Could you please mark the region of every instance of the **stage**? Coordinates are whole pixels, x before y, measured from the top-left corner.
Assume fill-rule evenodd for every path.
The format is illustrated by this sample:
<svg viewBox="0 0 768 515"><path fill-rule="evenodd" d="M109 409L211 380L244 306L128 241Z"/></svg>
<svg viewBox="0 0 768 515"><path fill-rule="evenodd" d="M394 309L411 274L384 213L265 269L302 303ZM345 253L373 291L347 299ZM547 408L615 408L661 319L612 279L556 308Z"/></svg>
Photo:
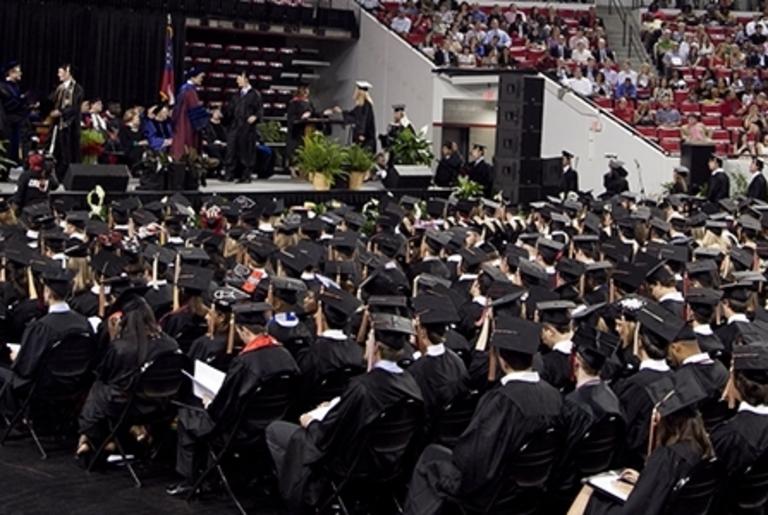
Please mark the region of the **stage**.
<svg viewBox="0 0 768 515"><path fill-rule="evenodd" d="M130 179L126 192L108 192L106 201L127 197L137 197L143 202L148 202L177 193L185 195L196 205L213 195L231 199L244 195L255 200L273 198L281 198L288 205L295 205L307 202L324 203L334 200L358 207L373 199L381 199L385 197L399 197L407 195L426 200L431 197L448 197L452 190L445 188L401 188L389 190L379 181L366 182L360 190L334 189L327 191L316 191L309 182L284 175L275 175L267 179L255 179L249 183L239 183L227 182L215 179L208 180L207 185L195 191L150 191L137 189L139 183L137 179ZM85 196L88 191L67 191L62 187L50 194L53 199L63 198L70 207L85 207ZM15 180L18 176L18 172L12 172L10 182L0 183L0 197L10 197L16 189Z"/></svg>

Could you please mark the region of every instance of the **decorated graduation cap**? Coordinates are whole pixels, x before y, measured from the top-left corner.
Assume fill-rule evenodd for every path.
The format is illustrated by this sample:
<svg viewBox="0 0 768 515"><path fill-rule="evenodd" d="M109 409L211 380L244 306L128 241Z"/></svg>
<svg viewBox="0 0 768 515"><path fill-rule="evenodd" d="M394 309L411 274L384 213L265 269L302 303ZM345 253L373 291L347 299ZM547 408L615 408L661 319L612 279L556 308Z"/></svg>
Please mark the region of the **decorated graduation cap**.
<svg viewBox="0 0 768 515"><path fill-rule="evenodd" d="M584 360L589 367L596 371L600 370L608 359L612 356L619 345L619 340L618 336L595 329L597 328L586 326L581 326L574 335L573 342L576 353Z"/></svg>
<svg viewBox="0 0 768 515"><path fill-rule="evenodd" d="M392 314L376 313L371 315L372 325L374 332L376 341L395 350L401 350L408 342L413 332L413 328L411 319Z"/></svg>
<svg viewBox="0 0 768 515"><path fill-rule="evenodd" d="M540 343L540 326L525 319L506 317L497 321L497 325L491 336L491 346L498 349L511 351L529 355L535 354L538 350Z"/></svg>
<svg viewBox="0 0 768 515"><path fill-rule="evenodd" d="M212 298L213 304L217 310L224 312L231 312L232 308L238 303L242 302L250 298L248 294L232 286L225 286L214 291Z"/></svg>
<svg viewBox="0 0 768 515"><path fill-rule="evenodd" d="M686 411L693 414L699 403L708 397L706 393L690 367L684 367L673 374L667 375L647 387L647 391L654 404L654 409L661 417L665 417Z"/></svg>
<svg viewBox="0 0 768 515"><path fill-rule="evenodd" d="M207 252L200 248L196 247L185 247L177 249L177 251L182 263L191 263L204 264L210 261L210 258Z"/></svg>

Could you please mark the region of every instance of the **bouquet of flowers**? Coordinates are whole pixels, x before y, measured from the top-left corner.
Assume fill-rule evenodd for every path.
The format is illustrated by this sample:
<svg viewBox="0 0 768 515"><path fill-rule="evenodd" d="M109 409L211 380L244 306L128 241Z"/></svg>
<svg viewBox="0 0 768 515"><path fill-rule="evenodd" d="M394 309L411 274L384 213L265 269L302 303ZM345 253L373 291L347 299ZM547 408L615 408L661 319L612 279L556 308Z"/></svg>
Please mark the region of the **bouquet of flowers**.
<svg viewBox="0 0 768 515"><path fill-rule="evenodd" d="M90 164L96 164L99 157L104 151L105 136L99 131L92 129L84 129L81 133L80 144L83 163Z"/></svg>

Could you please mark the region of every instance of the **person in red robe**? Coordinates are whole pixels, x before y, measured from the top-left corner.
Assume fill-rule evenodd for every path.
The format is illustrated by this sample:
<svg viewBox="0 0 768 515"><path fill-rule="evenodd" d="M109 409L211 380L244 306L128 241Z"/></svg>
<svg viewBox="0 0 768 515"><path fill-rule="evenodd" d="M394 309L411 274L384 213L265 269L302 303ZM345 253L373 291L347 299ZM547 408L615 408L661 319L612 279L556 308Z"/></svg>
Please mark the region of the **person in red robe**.
<svg viewBox="0 0 768 515"><path fill-rule="evenodd" d="M181 87L176 98L176 104L173 114L173 140L170 151L171 156L174 160L178 161L191 152L199 152L200 146L200 132L208 125L209 115L199 98L197 90L202 84L205 76L204 72L197 68L192 68L186 74L187 80Z"/></svg>

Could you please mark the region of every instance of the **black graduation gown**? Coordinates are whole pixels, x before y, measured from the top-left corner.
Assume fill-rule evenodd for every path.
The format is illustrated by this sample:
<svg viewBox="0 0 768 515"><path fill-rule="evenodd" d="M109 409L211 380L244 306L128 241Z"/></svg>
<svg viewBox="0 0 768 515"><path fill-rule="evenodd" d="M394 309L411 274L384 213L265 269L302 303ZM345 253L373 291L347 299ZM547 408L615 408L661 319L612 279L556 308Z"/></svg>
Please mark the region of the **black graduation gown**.
<svg viewBox="0 0 768 515"><path fill-rule="evenodd" d="M7 150L7 157L18 162L19 149L23 150L20 155L27 156L29 146L28 138L31 127L29 120L29 112L28 103L17 84L11 81L0 80L0 135L9 140L9 146Z"/></svg>
<svg viewBox="0 0 768 515"><path fill-rule="evenodd" d="M494 170L492 166L483 159L469 164L467 170L467 175L469 179L481 185L484 190L484 197L488 198L492 197L493 191Z"/></svg>
<svg viewBox="0 0 768 515"><path fill-rule="evenodd" d="M242 353L232 360L221 388L207 409L193 406L180 408L178 419L178 437L176 471L189 481L194 480L196 475L207 461L205 446L201 444L208 439L217 437L221 431L232 427L237 419L242 404L256 388L273 378L285 374L298 375L298 367L289 352L280 345L270 345ZM247 419L247 422L240 425L240 430L234 438L234 444L239 448L245 448L263 440L265 426L259 421Z"/></svg>
<svg viewBox="0 0 768 515"><path fill-rule="evenodd" d="M387 409L408 398L423 403L421 393L416 382L408 372L392 373L375 367L368 373L353 378L336 406L329 411L322 421L312 422L306 430L297 430L293 435L288 446L279 480L280 492L292 510L308 505L315 505L318 501L318 495L329 478L320 468L324 466L331 470L347 470L352 460L359 455L365 440L362 436L367 428Z"/></svg>
<svg viewBox="0 0 768 515"><path fill-rule="evenodd" d="M472 300L464 303L459 309L460 321L456 328L457 331L470 341L479 333L480 328L477 323L481 317L484 310L484 306Z"/></svg>
<svg viewBox="0 0 768 515"><path fill-rule="evenodd" d="M729 196L730 184L729 178L725 172L722 171L717 173L712 174L709 179L708 186L707 198L711 203L716 203Z"/></svg>
<svg viewBox="0 0 768 515"><path fill-rule="evenodd" d="M352 142L359 145L375 154L377 146L376 135L376 130L373 107L367 100L363 105L356 106L350 111L344 111L344 121L353 125L353 135Z"/></svg>
<svg viewBox="0 0 768 515"><path fill-rule="evenodd" d="M147 137L141 129L134 130L126 125L124 125L119 128L118 136L120 147L124 153L127 165L131 168L142 160L144 152L149 149ZM147 142L143 146L141 142Z"/></svg>
<svg viewBox="0 0 768 515"><path fill-rule="evenodd" d="M125 407L126 395L141 367L137 346L135 342L121 339L117 339L109 343L106 353L97 369L97 380L92 386L79 417L80 433L88 436L92 443L98 446L109 433L107 421L116 418ZM164 353L176 350L178 346L176 342L166 334L161 333L148 341L146 362Z"/></svg>
<svg viewBox="0 0 768 515"><path fill-rule="evenodd" d="M361 373L365 371L365 361L362 348L349 338L341 339L322 335L315 338L314 342L300 350L297 355L297 362L302 374L302 398L310 395L312 391L318 388L323 377L329 374L347 367L351 367Z"/></svg>
<svg viewBox="0 0 768 515"><path fill-rule="evenodd" d="M75 295L69 302L70 307L75 311L88 318L98 315L99 296L88 290Z"/></svg>
<svg viewBox="0 0 768 515"><path fill-rule="evenodd" d="M673 372L669 371L659 371L645 368L626 379L616 383L613 389L620 400L622 411L626 420L625 453L622 461L624 465L641 471L644 466L648 445L650 421L654 403L647 390L648 386L658 381L667 375Z"/></svg>
<svg viewBox="0 0 768 515"><path fill-rule="evenodd" d="M568 169L564 171L561 177L560 186L560 192L566 194L571 191L578 192L578 174L573 168L569 167Z"/></svg>
<svg viewBox="0 0 768 515"><path fill-rule="evenodd" d="M305 124L300 123L302 115L307 112L314 113L315 109L310 100L299 97L294 97L288 104L286 113L288 130L286 146L286 158L291 159L297 147L301 145L302 140L304 136Z"/></svg>
<svg viewBox="0 0 768 515"><path fill-rule="evenodd" d="M156 287L151 287L143 296L152 309L157 320L160 320L172 310L173 304L173 287L167 284L163 284Z"/></svg>
<svg viewBox="0 0 768 515"><path fill-rule="evenodd" d="M46 308L41 299L31 299L25 298L13 304L9 314L10 318L9 328L12 330L10 334L6 335L6 341L11 342L20 342L24 333L31 322L40 318L46 314Z"/></svg>
<svg viewBox="0 0 768 515"><path fill-rule="evenodd" d="M747 411L740 411L730 419L720 425L711 432L711 440L717 456L725 470L727 476L732 477L743 472L768 450L768 416L762 415Z"/></svg>
<svg viewBox="0 0 768 515"><path fill-rule="evenodd" d="M726 403L721 400L723 392L728 380L729 374L725 366L720 361L714 361L710 364L700 363L691 363L681 366L676 373L689 369L694 373L700 384L707 395L707 399L702 401L698 406L706 423L710 419L728 417L730 414ZM714 427L707 427L709 431Z"/></svg>
<svg viewBox="0 0 768 515"><path fill-rule="evenodd" d="M84 99L84 90L78 83L74 83L72 94L72 101L68 107L62 107L62 89L58 88L50 96L55 108L61 112L61 117L54 122L58 125L56 143L54 149L54 156L56 160L56 167L59 177L63 180L70 163L80 163L81 105Z"/></svg>
<svg viewBox="0 0 768 515"><path fill-rule="evenodd" d="M628 180L617 173L610 171L603 175L603 184L606 190L603 196L609 198L629 190Z"/></svg>
<svg viewBox="0 0 768 515"><path fill-rule="evenodd" d="M192 312L188 305L186 305L173 312L169 313L161 319L160 323L163 330L178 342L180 348L186 353L189 349L193 341L207 333L207 323L204 317L198 315Z"/></svg>
<svg viewBox="0 0 768 515"><path fill-rule="evenodd" d="M244 96L239 92L233 95L226 107L225 118L228 124L227 136L226 167L228 175L241 178L249 179L255 168L257 160L257 143L260 136L256 125L263 119L263 106L261 94L252 87ZM248 124L248 119L252 116L256 117L256 121L252 124Z"/></svg>
<svg viewBox="0 0 768 515"><path fill-rule="evenodd" d="M556 350L552 350L542 355L543 368L541 373L542 379L563 393L571 391L574 385L571 375L570 355Z"/></svg>
<svg viewBox="0 0 768 515"><path fill-rule="evenodd" d="M461 159L455 152L448 157L444 157L439 160L434 179L434 184L441 187L453 187L456 183L462 164Z"/></svg>
<svg viewBox="0 0 768 515"><path fill-rule="evenodd" d="M70 310L62 313L48 313L32 323L25 330L21 339L19 352L11 368L7 383L3 385L1 402L3 411L7 413L16 407L16 401L27 392L29 386L33 381L44 359L45 355L52 345L68 335L82 333L91 333L91 328L86 318L74 311Z"/></svg>
<svg viewBox="0 0 768 515"><path fill-rule="evenodd" d="M463 361L451 350L447 349L441 355L433 356L426 353L418 359L408 368L408 372L414 377L421 390L429 423L434 421L436 415L450 403L469 391L469 374Z"/></svg>
<svg viewBox="0 0 768 515"><path fill-rule="evenodd" d="M465 364L467 368L472 360L473 347L471 342L462 335L453 329L448 329L445 336L445 346L459 356Z"/></svg>
<svg viewBox="0 0 768 515"><path fill-rule="evenodd" d="M565 436L565 444L562 450L558 455L558 461L550 478L550 483L554 489L566 492L578 487L578 482L580 478L576 476L574 454L578 445L590 429L597 423L609 416L623 417L619 399L607 383L600 381L586 384L568 394L564 398L560 424Z"/></svg>
<svg viewBox="0 0 768 515"><path fill-rule="evenodd" d="M661 306L673 313L678 317L683 318L685 303L681 301L668 299L661 302L660 303Z"/></svg>
<svg viewBox="0 0 768 515"><path fill-rule="evenodd" d="M468 427L460 437L452 453L448 451L442 453L442 459L432 460L429 455L433 446L428 447L416 466L409 490L409 494L405 509L405 515L431 515L439 512L442 501L447 495L459 498L463 505L481 512L490 503L500 489L506 486L506 469L510 456L514 455L524 443L547 428L557 426L562 404L561 396L552 386L541 380L535 383L516 381L510 381L489 391L481 398Z"/></svg>
<svg viewBox="0 0 768 515"><path fill-rule="evenodd" d="M768 184L765 178L761 172L757 172L757 174L749 183L746 194L747 197L761 200L765 201L768 196Z"/></svg>
<svg viewBox="0 0 768 515"><path fill-rule="evenodd" d="M300 351L308 347L312 342L314 338L310 329L306 321L299 321L294 325L281 324L278 320L274 319L267 324L267 330L268 334L280 342L292 355L296 360Z"/></svg>
<svg viewBox="0 0 768 515"><path fill-rule="evenodd" d="M702 457L699 451L688 442L679 442L672 445L657 448L649 457L647 465L641 474L628 499L623 505L609 497L596 491L587 507L585 514L590 515L612 514L631 515L660 515L665 513L668 498L678 481L687 476L693 468L701 462Z"/></svg>
<svg viewBox="0 0 768 515"><path fill-rule="evenodd" d="M187 354L192 362L199 360L210 365L219 370L226 371L230 363L241 349L233 349L233 354L226 354L228 336L225 334L217 334L212 337L207 334L194 340Z"/></svg>
<svg viewBox="0 0 768 515"><path fill-rule="evenodd" d="M33 172L29 170L24 170L20 175L16 184L16 190L13 195L11 200L20 210L26 207L36 204L48 201L49 193L58 189L59 183L55 175L44 176L41 172Z"/></svg>

